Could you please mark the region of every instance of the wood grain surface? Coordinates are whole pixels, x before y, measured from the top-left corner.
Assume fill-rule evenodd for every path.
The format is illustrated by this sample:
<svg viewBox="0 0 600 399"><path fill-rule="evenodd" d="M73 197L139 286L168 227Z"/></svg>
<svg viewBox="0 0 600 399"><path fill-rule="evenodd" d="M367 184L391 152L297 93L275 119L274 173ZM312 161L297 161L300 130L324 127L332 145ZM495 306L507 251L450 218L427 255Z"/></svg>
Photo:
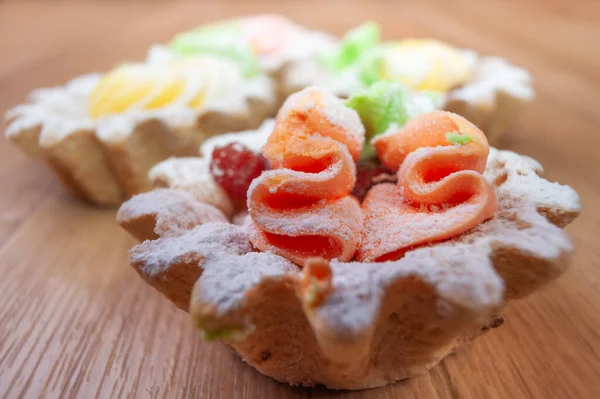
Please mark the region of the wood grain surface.
<svg viewBox="0 0 600 399"><path fill-rule="evenodd" d="M321 389L292 388L269 379L242 363L221 346L202 342L185 315L143 283L127 265L127 250L134 243L114 222L115 210L93 208L70 198L44 166L29 159L2 138L0 145L0 397L144 398L149 397L263 398L302 397L403 398L600 398L600 67L600 2L589 0L392 2L388 1L254 1L186 3L176 2L5 1L0 1L0 112L19 102L35 87L59 84L81 73L105 70L119 61L141 59L150 43L167 41L175 32L221 17L268 11L281 12L308 26L340 33L368 18L381 22L386 38L409 36L434 36L484 53L504 56L533 72L538 96L506 136L502 147L530 155L544 164L547 178L572 185L581 195L584 215L567 228L577 248L570 271L558 281L531 298L513 304L507 315L507 323L460 353L451 356L425 376L382 388L359 392L338 392Z"/></svg>

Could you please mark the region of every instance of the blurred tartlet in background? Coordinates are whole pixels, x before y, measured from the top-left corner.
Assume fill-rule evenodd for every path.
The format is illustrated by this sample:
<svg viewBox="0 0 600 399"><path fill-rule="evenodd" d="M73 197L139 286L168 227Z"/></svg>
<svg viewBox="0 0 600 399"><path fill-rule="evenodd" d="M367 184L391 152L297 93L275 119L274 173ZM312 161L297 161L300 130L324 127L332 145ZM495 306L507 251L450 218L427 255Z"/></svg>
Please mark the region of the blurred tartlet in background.
<svg viewBox="0 0 600 399"><path fill-rule="evenodd" d="M277 108L289 94L311 85L322 87L341 97L347 97L381 80L403 83L406 97L413 98L415 106L410 115L435 109L447 109L463 115L483 129L492 144L497 144L498 137L526 102L534 98L529 73L497 57L481 57L469 50L460 50L438 41L426 39L408 39L395 42L380 42L378 25L369 22L351 31L340 40L326 33L308 29L278 15L256 15L212 23L178 34L170 43L151 45L146 61L121 65L105 74L93 74L79 77L60 87L34 90L27 102L8 111L6 135L28 154L45 161L67 187L80 196L96 204L116 205L132 195L152 188L147 173L155 164L172 156L195 156L204 139L218 134L257 128L266 118L274 116Z"/></svg>
<svg viewBox="0 0 600 399"><path fill-rule="evenodd" d="M289 92L293 92L309 85L324 87L340 96L346 97L381 80L400 82L413 91L428 93L436 102L437 107L461 114L485 131L491 144L498 145L500 133L506 130L525 104L534 98L531 75L526 71L499 57L481 56L472 50L460 49L435 39L406 39L384 42L380 41L379 26L370 21L347 33L333 52L299 62L286 71L286 79Z"/></svg>
<svg viewBox="0 0 600 399"><path fill-rule="evenodd" d="M245 76L237 65L219 57L209 56L198 56L190 59L154 64L140 63L123 65L103 75L93 74L77 78L62 87L38 90L32 93L27 104L13 108L8 114L9 125L5 134L29 154L44 159L66 185L79 195L97 204L114 205L121 203L125 198L148 189L147 172L156 163L171 156L193 155L204 139L216 134L258 126L264 118L271 114L275 105L274 89L269 78L261 74Z"/></svg>

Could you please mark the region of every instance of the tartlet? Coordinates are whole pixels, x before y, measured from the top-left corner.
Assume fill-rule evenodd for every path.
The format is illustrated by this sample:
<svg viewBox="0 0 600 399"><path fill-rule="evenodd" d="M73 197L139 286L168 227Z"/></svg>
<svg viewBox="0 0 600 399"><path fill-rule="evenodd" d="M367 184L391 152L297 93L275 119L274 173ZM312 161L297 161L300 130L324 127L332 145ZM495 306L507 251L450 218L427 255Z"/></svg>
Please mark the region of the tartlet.
<svg viewBox="0 0 600 399"><path fill-rule="evenodd" d="M117 216L119 224L142 242L130 251L130 263L145 281L162 293L178 307L189 312L206 340L221 340L262 373L289 384L311 386L319 384L338 389L360 389L380 386L424 373L466 343L503 323L502 313L509 302L530 295L566 270L573 247L562 229L580 213L578 196L571 188L541 179L542 165L527 157L489 147L482 131L457 114L439 111L417 115L399 127L400 116L382 118L389 126L370 140L384 166L397 176L394 183L375 179L362 203L350 193L356 182L356 164L364 150L367 112L356 112L352 99L345 103L321 89L308 88L288 98L266 138L264 130L245 140L253 145L263 140L262 152L272 167L251 181L247 195L248 215L242 210L232 219L202 199L189 179L182 184L177 173L170 173L164 188L138 195L123 204ZM215 179L221 178L212 168L219 145L203 157ZM173 159L155 167L164 170ZM178 163L183 168L194 159Z"/></svg>
<svg viewBox="0 0 600 399"><path fill-rule="evenodd" d="M255 15L209 24L177 35L169 44L151 46L145 63L124 65L105 75L93 74L77 78L61 87L36 90L30 96L29 101L8 111L6 135L27 153L46 161L63 183L78 195L96 204L115 205L134 194L148 190L147 172L156 163L171 156L195 156L200 143L206 138L217 134L255 128L267 117L271 117L289 94L310 85L322 87L341 97L348 97L381 80L396 81L406 86L406 96L413 97L419 108L447 109L465 116L485 131L492 145L499 143L499 134L504 131L524 104L532 99L534 94L529 73L500 58L479 56L472 51L460 50L435 40L409 39L393 42L379 42L378 26L368 23L348 33L341 41L331 35L301 26L284 17L276 15ZM191 91L203 91L202 95L185 96Z"/></svg>
<svg viewBox="0 0 600 399"><path fill-rule="evenodd" d="M499 135L507 129L524 105L532 100L535 94L530 74L524 69L513 65L503 58L492 56L482 56L472 50L460 49L435 39L406 39L383 42L379 40L379 27L371 22L358 27L348 33L333 51L311 58L306 58L287 69L285 79L290 93L311 85L322 87L340 96L345 97L365 88L377 81L386 80L401 82L411 90L428 92L435 96L438 108L447 110L463 115L485 132L491 144L499 144Z"/></svg>
<svg viewBox="0 0 600 399"><path fill-rule="evenodd" d="M276 106L274 87L270 79L260 73L248 76L234 63L219 57L205 55L179 60L149 63L125 64L103 75L93 74L79 77L60 87L35 90L29 97L29 101L8 111L6 136L18 145L28 154L46 161L66 186L85 199L101 205L116 205L132 195L150 189L146 173L156 163L171 156L194 155L203 140L216 134L257 127L267 116L272 115Z"/></svg>

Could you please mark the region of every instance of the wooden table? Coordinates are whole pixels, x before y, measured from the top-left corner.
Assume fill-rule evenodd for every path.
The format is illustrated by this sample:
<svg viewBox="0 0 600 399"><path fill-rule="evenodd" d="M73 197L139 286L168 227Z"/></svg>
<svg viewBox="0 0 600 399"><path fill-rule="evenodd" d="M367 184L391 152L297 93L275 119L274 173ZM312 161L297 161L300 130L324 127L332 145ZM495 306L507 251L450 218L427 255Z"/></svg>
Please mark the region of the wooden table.
<svg viewBox="0 0 600 399"><path fill-rule="evenodd" d="M370 1L280 2L276 1L192 3L142 2L29 2L20 0L0 2L0 112L21 101L32 88L62 83L73 76L96 70L105 70L121 60L141 59L150 43L166 41L176 32L202 22L228 16L265 11L281 12L307 25L340 33L368 18L381 22L386 37L433 36L486 53L504 56L529 69L535 77L538 96L505 139L503 146L535 157L545 165L548 178L572 185L580 194L585 214L568 228L577 248L570 272L535 297L515 303L507 315L506 325L481 339L469 349L452 356L425 376L379 389L346 394L356 398L595 398L600 397L600 210L596 208L600 200L600 52L600 3L593 1L462 1L427 3ZM184 314L143 283L127 265L127 251L134 243L114 222L115 211L95 209L69 197L45 167L27 158L4 140L0 145L0 387L1 397L142 397L272 398L289 397L338 397L339 392L292 388L265 377L228 354L222 347L202 342Z"/></svg>

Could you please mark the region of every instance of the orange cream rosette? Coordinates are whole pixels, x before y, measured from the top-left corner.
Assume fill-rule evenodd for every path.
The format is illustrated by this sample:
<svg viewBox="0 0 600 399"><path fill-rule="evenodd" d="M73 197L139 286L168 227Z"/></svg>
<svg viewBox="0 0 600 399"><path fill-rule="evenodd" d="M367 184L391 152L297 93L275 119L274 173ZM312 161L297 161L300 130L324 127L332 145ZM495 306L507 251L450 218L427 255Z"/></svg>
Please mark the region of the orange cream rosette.
<svg viewBox="0 0 600 399"><path fill-rule="evenodd" d="M273 169L264 173L251 184L248 193L248 210L253 222L253 230L250 238L255 247L263 251L270 251L287 258L300 265L309 257L316 256L343 261L351 260L356 250L362 225L362 214L358 201L349 195L356 181L356 162L359 158L364 144L364 129L356 112L344 106L342 102L333 96L316 88L308 88L288 98L278 115L275 127L262 151Z"/></svg>
<svg viewBox="0 0 600 399"><path fill-rule="evenodd" d="M463 117L444 111L438 111L417 116L401 128L392 128L371 141L382 163L389 169L397 172L397 184L386 183L373 186L368 193L361 208L355 198L349 195L356 183L356 165L364 145L364 130L355 111L319 89L309 88L290 97L280 111L274 129L261 151L274 169L264 173L252 183L248 192L248 207L252 222L251 242L261 251L272 251L303 267L306 260L315 256L342 261L377 262L400 259L407 250L458 236L494 216L497 208L494 191L482 174L485 170L489 149L484 133Z"/></svg>
<svg viewBox="0 0 600 399"><path fill-rule="evenodd" d="M382 261L399 259L408 249L448 239L463 233L494 216L497 208L494 191L482 174L485 170L489 149L485 134L474 125L461 116L443 111L437 111L416 117L401 129L375 138L372 142L383 164L391 170L397 170L398 184L379 184L370 190L363 204L365 220L361 243L357 256L358 261Z"/></svg>

